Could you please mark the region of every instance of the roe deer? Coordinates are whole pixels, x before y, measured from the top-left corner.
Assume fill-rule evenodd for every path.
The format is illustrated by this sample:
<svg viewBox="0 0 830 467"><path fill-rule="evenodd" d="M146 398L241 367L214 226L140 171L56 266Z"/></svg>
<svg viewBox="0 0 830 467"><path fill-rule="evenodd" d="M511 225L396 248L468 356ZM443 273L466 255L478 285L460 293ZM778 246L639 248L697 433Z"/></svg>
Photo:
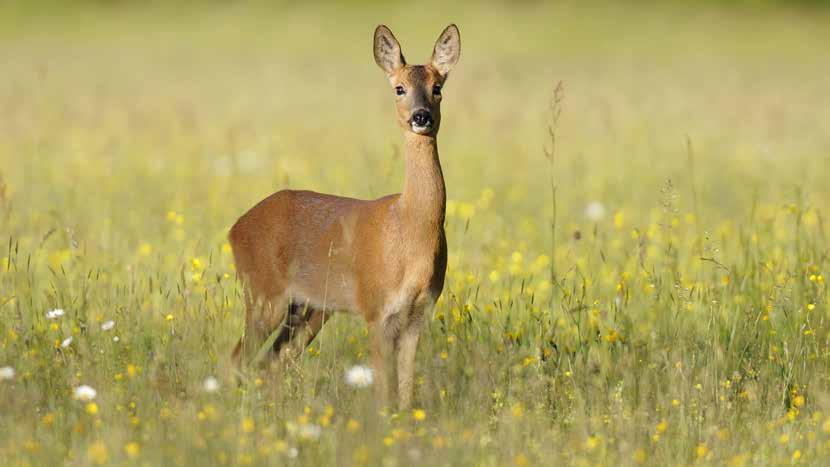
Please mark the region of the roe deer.
<svg viewBox="0 0 830 467"><path fill-rule="evenodd" d="M332 311L349 311L362 314L369 326L378 403L386 404L389 388L386 359L393 355L397 361L399 408L411 406L415 352L426 317L442 291L446 272L447 250L444 228L446 197L436 140L440 124L441 89L460 54L460 35L454 23L443 30L434 47L429 65L407 65L397 40L386 26L377 26L374 36L374 59L387 76L395 95L398 122L405 132L405 176L403 192L373 200L361 200L306 191L284 190L267 197L242 216L230 230L229 236L239 277L245 286L246 309L245 332L233 353L237 362L251 358L277 328L282 325L271 352L279 358L286 349L300 350L312 341Z"/></svg>

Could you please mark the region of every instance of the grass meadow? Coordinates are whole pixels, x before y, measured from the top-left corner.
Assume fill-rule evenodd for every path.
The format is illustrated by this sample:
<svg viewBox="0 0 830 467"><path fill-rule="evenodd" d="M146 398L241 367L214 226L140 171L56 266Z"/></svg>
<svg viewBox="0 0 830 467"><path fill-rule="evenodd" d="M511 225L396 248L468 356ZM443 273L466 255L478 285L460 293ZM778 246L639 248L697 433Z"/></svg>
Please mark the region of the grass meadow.
<svg viewBox="0 0 830 467"><path fill-rule="evenodd" d="M714 2L536 3L364 2L347 4L187 2L180 4L9 2L0 13L0 448L2 465L484 465L826 465L830 456L830 249L826 224L830 202L829 12L820 8L751 2L725 7ZM239 385L230 377L229 356L243 329L244 308L226 234L239 215L268 194L288 186L370 199L401 190L403 180L402 137L394 121L393 92L372 59L372 33L378 22L390 25L410 62L426 62L438 33L451 21L461 28L462 58L446 85L439 145L449 198L446 225L450 254L446 285L418 348L414 411L378 410L371 388L353 387L343 378L348 368L369 363L365 323L357 316L337 315L281 375L250 371Z"/></svg>

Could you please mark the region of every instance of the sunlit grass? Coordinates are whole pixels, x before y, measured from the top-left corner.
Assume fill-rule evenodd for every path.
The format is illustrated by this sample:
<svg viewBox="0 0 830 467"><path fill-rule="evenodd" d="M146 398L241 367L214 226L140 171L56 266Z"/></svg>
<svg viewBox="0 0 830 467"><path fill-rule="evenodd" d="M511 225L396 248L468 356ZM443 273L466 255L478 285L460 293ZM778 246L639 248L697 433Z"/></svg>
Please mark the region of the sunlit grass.
<svg viewBox="0 0 830 467"><path fill-rule="evenodd" d="M105 464L174 465L316 464L405 465L825 464L830 450L828 246L824 223L829 199L830 97L827 92L829 17L821 11L672 6L487 5L470 7L398 4L390 6L212 6L201 9L86 5L61 20L18 6L0 22L0 162L0 460L5 465ZM230 352L242 331L243 305L225 232L241 213L272 191L292 186L367 198L398 191L402 182L401 138L393 119L391 90L371 58L371 33L377 22L391 25L411 62L425 60L436 35L452 20L462 29L462 59L446 87L439 147L448 188L447 225L450 253L446 286L419 347L414 411L378 410L373 401L365 324L357 316L336 316L304 353L278 376L255 372L236 382L228 365ZM554 84L565 83L554 166L545 157ZM556 186L556 239L551 239L550 169Z"/></svg>

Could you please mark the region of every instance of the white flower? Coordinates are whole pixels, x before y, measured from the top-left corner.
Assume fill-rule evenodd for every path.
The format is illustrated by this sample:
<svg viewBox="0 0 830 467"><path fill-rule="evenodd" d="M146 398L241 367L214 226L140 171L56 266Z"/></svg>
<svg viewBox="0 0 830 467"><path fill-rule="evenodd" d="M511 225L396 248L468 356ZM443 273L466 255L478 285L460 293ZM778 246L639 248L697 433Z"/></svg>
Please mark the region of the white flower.
<svg viewBox="0 0 830 467"><path fill-rule="evenodd" d="M287 452L287 456L292 459L297 457L298 455L298 449L295 447L290 447Z"/></svg>
<svg viewBox="0 0 830 467"><path fill-rule="evenodd" d="M113 329L115 325L115 323L112 319L101 324L100 329L104 331L107 331Z"/></svg>
<svg viewBox="0 0 830 467"><path fill-rule="evenodd" d="M80 400L85 401L89 401L93 399L97 396L97 391L93 388L87 385L82 385L74 389L74 398Z"/></svg>
<svg viewBox="0 0 830 467"><path fill-rule="evenodd" d="M113 342L117 342L116 343L120 341L120 340L119 336L114 336L113 338Z"/></svg>
<svg viewBox="0 0 830 467"><path fill-rule="evenodd" d="M305 424L301 426L300 425L298 434L301 439L310 440L314 440L318 439L321 433L321 426L314 424Z"/></svg>
<svg viewBox="0 0 830 467"><path fill-rule="evenodd" d="M5 367L0 367L0 381L13 379L15 375L15 371L14 368L7 366L3 366Z"/></svg>
<svg viewBox="0 0 830 467"><path fill-rule="evenodd" d="M68 338L64 339L61 343L61 348L66 348L71 344L73 340L73 336L69 336Z"/></svg>
<svg viewBox="0 0 830 467"><path fill-rule="evenodd" d="M357 365L346 370L345 377L346 383L352 387L363 388L370 386L373 382L373 370L370 368L365 366Z"/></svg>
<svg viewBox="0 0 830 467"><path fill-rule="evenodd" d="M593 222L597 222L601 220L605 217L606 210L604 205L600 202L594 201L587 205L585 212L586 217Z"/></svg>
<svg viewBox="0 0 830 467"><path fill-rule="evenodd" d="M46 315L47 319L51 320L56 319L60 317L65 315L65 311L62 309L57 308L59 309L53 309L48 311Z"/></svg>
<svg viewBox="0 0 830 467"><path fill-rule="evenodd" d="M205 379L203 383L203 389L207 392L211 393L217 391L220 386L219 382L216 378L211 376Z"/></svg>

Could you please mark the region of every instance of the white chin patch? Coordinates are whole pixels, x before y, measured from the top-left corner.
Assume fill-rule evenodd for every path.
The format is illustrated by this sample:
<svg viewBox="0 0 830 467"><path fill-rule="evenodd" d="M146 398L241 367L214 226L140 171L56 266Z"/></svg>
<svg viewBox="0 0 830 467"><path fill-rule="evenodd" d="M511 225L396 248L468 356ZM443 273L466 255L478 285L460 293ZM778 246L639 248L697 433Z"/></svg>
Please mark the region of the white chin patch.
<svg viewBox="0 0 830 467"><path fill-rule="evenodd" d="M411 126L412 131L418 134L422 134L427 133L431 130L431 125L427 126L420 126L413 124Z"/></svg>

